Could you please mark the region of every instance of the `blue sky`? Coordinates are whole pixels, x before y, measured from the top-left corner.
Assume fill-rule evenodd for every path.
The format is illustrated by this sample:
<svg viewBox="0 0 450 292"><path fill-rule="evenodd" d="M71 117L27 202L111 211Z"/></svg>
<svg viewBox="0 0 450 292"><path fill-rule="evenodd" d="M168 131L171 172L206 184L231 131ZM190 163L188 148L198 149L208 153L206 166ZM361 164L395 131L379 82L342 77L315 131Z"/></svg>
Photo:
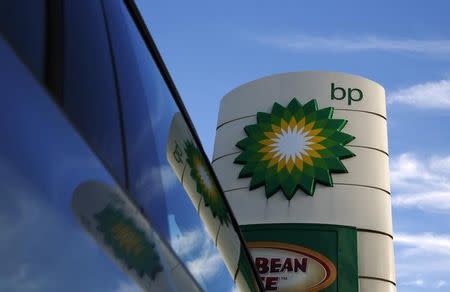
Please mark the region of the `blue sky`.
<svg viewBox="0 0 450 292"><path fill-rule="evenodd" d="M167 1L139 1L145 18L198 131L207 152L211 157L220 98L236 86L264 76L282 72L313 70L342 71L367 77L382 84L387 91L390 158L398 291L450 291L450 148L450 19L448 15L450 3L443 1L426 2L422 1L246 1Z"/></svg>

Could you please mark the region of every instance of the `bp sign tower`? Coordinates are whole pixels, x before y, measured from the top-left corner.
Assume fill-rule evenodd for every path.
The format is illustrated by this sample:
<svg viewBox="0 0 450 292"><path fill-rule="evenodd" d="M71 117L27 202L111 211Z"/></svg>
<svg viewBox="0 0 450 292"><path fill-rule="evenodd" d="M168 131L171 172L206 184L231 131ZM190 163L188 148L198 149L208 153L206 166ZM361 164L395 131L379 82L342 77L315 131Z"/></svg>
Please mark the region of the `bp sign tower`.
<svg viewBox="0 0 450 292"><path fill-rule="evenodd" d="M267 290L290 291L363 291L378 292L395 291L392 220L388 160L386 110L384 89L377 83L364 78L342 73L318 72L302 72L275 75L244 84L227 94L221 101L213 158L213 166L237 219Z"/></svg>

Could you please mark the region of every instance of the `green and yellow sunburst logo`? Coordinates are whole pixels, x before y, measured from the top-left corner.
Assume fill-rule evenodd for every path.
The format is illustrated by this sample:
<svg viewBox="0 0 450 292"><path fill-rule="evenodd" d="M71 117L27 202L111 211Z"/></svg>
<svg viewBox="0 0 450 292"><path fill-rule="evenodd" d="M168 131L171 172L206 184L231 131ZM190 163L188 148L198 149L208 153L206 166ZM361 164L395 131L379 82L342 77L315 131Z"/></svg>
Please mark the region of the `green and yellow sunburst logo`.
<svg viewBox="0 0 450 292"><path fill-rule="evenodd" d="M218 217L221 223L227 225L230 219L226 207L208 168L206 162L197 147L191 141L186 141L184 150L187 155L187 162L191 169L190 175L196 183L196 191L202 196L206 206L209 206L212 212L214 217Z"/></svg>
<svg viewBox="0 0 450 292"><path fill-rule="evenodd" d="M239 178L251 177L250 190L264 186L268 198L280 189L282 190L287 199L291 199L299 188L312 197L317 182L329 186L333 185L331 173L346 173L347 170L340 160L345 158L354 157L353 153L343 146L355 139L351 135L341 132L348 121L340 119L332 119L333 111L332 107L324 108L319 110L315 98L302 106L294 97L286 108L275 102L271 113L257 112L257 123L243 128L248 136L236 144L242 151L233 163L244 165L239 174Z"/></svg>
<svg viewBox="0 0 450 292"><path fill-rule="evenodd" d="M145 275L155 281L157 274L163 271L159 256L156 249L155 244L148 239L144 231L137 227L133 220L125 215L119 210L109 205L100 212L93 215L99 225L95 228L103 235L105 244L111 248L118 259L124 262L127 267L136 271L141 278Z"/></svg>

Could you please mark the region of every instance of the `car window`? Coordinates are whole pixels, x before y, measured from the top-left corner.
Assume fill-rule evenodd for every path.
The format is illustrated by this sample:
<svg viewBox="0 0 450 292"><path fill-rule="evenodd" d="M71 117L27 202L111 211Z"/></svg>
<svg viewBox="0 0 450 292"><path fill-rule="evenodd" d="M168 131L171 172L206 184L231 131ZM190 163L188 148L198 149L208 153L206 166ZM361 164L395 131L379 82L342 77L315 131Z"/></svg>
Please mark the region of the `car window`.
<svg viewBox="0 0 450 292"><path fill-rule="evenodd" d="M112 177L42 86L23 65L6 42L0 37L0 61L3 66L0 72L0 96L5 113L0 116L0 192L2 200L0 207L0 225L3 231L0 243L0 255L4 263L0 269L0 291L137 291L141 288L147 291L201 291L201 288L170 247L162 239L142 213L140 209Z"/></svg>
<svg viewBox="0 0 450 292"><path fill-rule="evenodd" d="M234 288L236 282L244 292L255 288L256 279L252 273L252 269L232 220L220 189L216 184L210 171L209 163L198 145L161 72L125 4L121 2L105 2L106 14L112 42L112 47L119 84L119 93L122 107L129 174L130 192L162 236L177 254L206 291L228 291Z"/></svg>
<svg viewBox="0 0 450 292"><path fill-rule="evenodd" d="M0 222L5 228L0 254L7 264L0 271L0 291L117 291L142 289L152 291L230 291L238 286L241 291L257 291L257 280L246 249L215 179L208 161L192 133L186 114L180 110L124 3L117 1L86 0L58 2L64 16L61 37L52 49L62 59L51 73L54 79L49 78L49 64L45 58L49 44L45 47L48 6L23 0L24 8L35 7L36 19L23 22L31 28L27 32L22 24L8 28L4 19L0 41L0 58L1 64L0 97L7 112L0 119L0 134L5 142L0 147L1 174L0 189L5 203L0 211ZM33 45L21 38L33 32ZM16 15L18 5L7 6L12 15Z"/></svg>
<svg viewBox="0 0 450 292"><path fill-rule="evenodd" d="M121 136L121 129L118 100L112 58L110 51L107 28L105 24L102 1L79 0L77 1L64 1L64 75L62 79L62 107L87 141L121 185L126 189L126 175Z"/></svg>
<svg viewBox="0 0 450 292"><path fill-rule="evenodd" d="M45 74L45 62L46 20L47 12L46 8L47 0L16 0L14 1L0 1L0 32L6 41L8 41L21 59L31 70L39 80L43 81Z"/></svg>
<svg viewBox="0 0 450 292"><path fill-rule="evenodd" d="M113 186L118 186L96 157L59 110L45 90L32 76L29 71L18 59L6 42L0 38L0 62L2 66L0 73L0 94L3 112L0 116L0 190L1 197L0 212L0 225L2 229L0 244L0 256L4 264L0 267L0 291L114 291L123 286L135 286L128 277L87 234L79 223L72 209L72 194L79 185L87 181L94 181Z"/></svg>

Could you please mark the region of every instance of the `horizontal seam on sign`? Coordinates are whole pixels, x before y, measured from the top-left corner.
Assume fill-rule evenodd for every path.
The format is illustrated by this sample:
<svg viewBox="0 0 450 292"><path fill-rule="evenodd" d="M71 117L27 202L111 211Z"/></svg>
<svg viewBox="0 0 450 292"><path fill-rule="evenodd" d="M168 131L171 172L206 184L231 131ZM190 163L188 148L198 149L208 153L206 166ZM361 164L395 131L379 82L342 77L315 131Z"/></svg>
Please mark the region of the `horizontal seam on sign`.
<svg viewBox="0 0 450 292"><path fill-rule="evenodd" d="M373 112L361 110L347 109L342 109L334 108L334 110L341 111L350 111L366 113L375 115L380 117L384 119L385 120L387 120L386 117L380 114Z"/></svg>
<svg viewBox="0 0 450 292"><path fill-rule="evenodd" d="M185 164L183 168L182 174L181 177L181 183L184 184L184 176L187 164Z"/></svg>
<svg viewBox="0 0 450 292"><path fill-rule="evenodd" d="M363 146L355 145L348 144L344 146L349 147L351 147L364 148L373 150L378 151L384 154L389 157L389 154L383 150L376 148L367 146Z"/></svg>
<svg viewBox="0 0 450 292"><path fill-rule="evenodd" d="M233 191L238 190L244 189L248 189L248 187L240 187L236 188L227 190L224 190L224 193Z"/></svg>
<svg viewBox="0 0 450 292"><path fill-rule="evenodd" d="M364 185L353 184L339 183L334 183L334 185L345 185L354 186L365 187L380 190L389 195L391 194L387 191L377 187L373 187ZM244 189L248 189L248 187L240 187L236 188L227 190L224 190L224 193L239 190Z"/></svg>
<svg viewBox="0 0 450 292"><path fill-rule="evenodd" d="M373 112L361 110L344 109L340 109L336 108L333 110L342 111L349 111L360 112L364 113L371 114L378 116L384 119L385 120L387 120L387 118L380 114ZM252 114L254 115L249 115L237 118L224 122L216 127L216 131L221 127L226 124L242 119L248 118L256 116L256 114Z"/></svg>
<svg viewBox="0 0 450 292"><path fill-rule="evenodd" d="M222 225L219 225L216 236L215 237L215 246L217 247L218 242L218 238L221 228Z"/></svg>
<svg viewBox="0 0 450 292"><path fill-rule="evenodd" d="M199 201L197 205L197 211L199 214L200 211L201 203L203 199L203 197L201 196Z"/></svg>
<svg viewBox="0 0 450 292"><path fill-rule="evenodd" d="M377 187L365 185L358 184L344 183L337 183L335 182L332 184L337 185L343 185L356 186L370 188L380 190L388 194L389 195L390 195L392 194L388 191L384 189Z"/></svg>
<svg viewBox="0 0 450 292"><path fill-rule="evenodd" d="M237 118L227 121L217 126L216 131L221 127L226 124L242 119L253 117L254 117L257 115L255 114L251 115L250 115Z"/></svg>
<svg viewBox="0 0 450 292"><path fill-rule="evenodd" d="M211 163L214 163L215 161L225 157L228 156L240 153L242 151L236 151L238 152L234 152L227 154L225 154L213 159Z"/></svg>
<svg viewBox="0 0 450 292"><path fill-rule="evenodd" d="M351 145L347 144L346 147L350 147L363 148L377 151L382 153L389 157L389 155L388 153L384 151L373 147L365 146ZM222 155L213 159L211 162L212 163L213 163L218 160L225 157L236 154L240 153L242 151L235 151L237 152L233 152L226 154Z"/></svg>
<svg viewBox="0 0 450 292"><path fill-rule="evenodd" d="M173 268L172 266L171 271L173 271L180 266L180 263L177 263Z"/></svg>
<svg viewBox="0 0 450 292"><path fill-rule="evenodd" d="M377 280L387 282L393 284L395 287L396 285L396 283L390 280L376 277L366 276L357 276L361 279L366 279Z"/></svg>
<svg viewBox="0 0 450 292"><path fill-rule="evenodd" d="M360 232L373 233L386 236L392 239L393 241L393 235L391 235L387 233L380 231L369 229L367 229L357 228L357 231Z"/></svg>
<svg viewBox="0 0 450 292"><path fill-rule="evenodd" d="M239 270L240 265L238 265L235 272L234 276L233 280L234 279L235 282L236 280L238 275L240 268Z"/></svg>

